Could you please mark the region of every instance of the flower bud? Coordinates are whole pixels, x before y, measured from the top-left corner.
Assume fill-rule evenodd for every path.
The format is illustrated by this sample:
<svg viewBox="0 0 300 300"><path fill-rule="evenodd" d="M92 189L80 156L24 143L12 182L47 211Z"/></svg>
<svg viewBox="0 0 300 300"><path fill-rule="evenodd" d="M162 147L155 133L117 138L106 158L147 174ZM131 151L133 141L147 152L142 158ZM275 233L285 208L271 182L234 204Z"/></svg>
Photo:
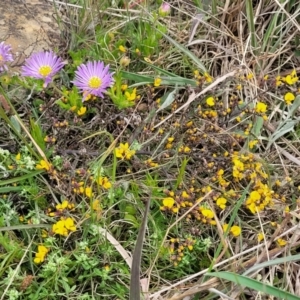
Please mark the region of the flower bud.
<svg viewBox="0 0 300 300"><path fill-rule="evenodd" d="M130 59L128 56L123 56L120 60L120 65L123 67L127 67L130 63L131 60Z"/></svg>
<svg viewBox="0 0 300 300"><path fill-rule="evenodd" d="M171 10L171 9L170 5L166 2L163 2L159 9L159 16L164 17L170 14Z"/></svg>

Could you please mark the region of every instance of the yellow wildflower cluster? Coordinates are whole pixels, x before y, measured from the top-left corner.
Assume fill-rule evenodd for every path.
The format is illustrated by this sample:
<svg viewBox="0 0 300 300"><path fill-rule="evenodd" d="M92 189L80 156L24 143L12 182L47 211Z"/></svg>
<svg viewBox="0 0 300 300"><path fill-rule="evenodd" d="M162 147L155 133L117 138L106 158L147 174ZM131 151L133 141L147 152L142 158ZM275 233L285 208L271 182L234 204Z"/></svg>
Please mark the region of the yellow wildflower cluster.
<svg viewBox="0 0 300 300"><path fill-rule="evenodd" d="M81 116L85 114L87 110L87 107L83 106L79 108L78 108L76 113L77 113L78 116Z"/></svg>
<svg viewBox="0 0 300 300"><path fill-rule="evenodd" d="M248 146L249 144L249 149L253 149L258 143L260 141L256 140L251 140L250 142L249 140Z"/></svg>
<svg viewBox="0 0 300 300"><path fill-rule="evenodd" d="M203 84L204 82L209 83L211 83L213 81L213 77L210 76L209 73L206 72L202 75L204 76L201 76L198 70L194 70L194 77L198 82L199 85Z"/></svg>
<svg viewBox="0 0 300 300"><path fill-rule="evenodd" d="M233 169L232 174L236 181L239 181L243 179L247 179L251 181L255 180L256 178L261 177L265 180L268 176L268 174L264 171L262 163L254 160L254 156L252 153L246 154L239 154L238 152L234 152L232 156Z"/></svg>
<svg viewBox="0 0 300 300"><path fill-rule="evenodd" d="M216 225L216 221L214 220L215 216L213 211L209 208L205 206L198 206L200 207L196 207L191 213L192 214L188 214L187 218L190 219L193 217L197 220L205 224ZM200 201L200 200L201 199L197 200Z"/></svg>
<svg viewBox="0 0 300 300"><path fill-rule="evenodd" d="M210 76L209 73L205 72L204 75L205 80L207 83L211 83L213 81L213 77Z"/></svg>
<svg viewBox="0 0 300 300"><path fill-rule="evenodd" d="M237 225L235 225L231 227L229 231L234 237L238 237L241 233L241 228ZM225 232L228 230L228 223L227 225L226 223L222 225L224 233Z"/></svg>
<svg viewBox="0 0 300 300"><path fill-rule="evenodd" d="M186 250L191 251L192 251L196 242L196 240L191 239L193 238L188 237L182 241L178 238L171 238L169 242L168 248L171 255L171 259L173 262L174 266L177 266L180 261L182 261L183 258Z"/></svg>
<svg viewBox="0 0 300 300"><path fill-rule="evenodd" d="M124 143L120 143L119 147L115 148L115 153L116 157L121 159L124 160L130 160L133 155L135 155L135 150L131 150L128 143L122 144Z"/></svg>
<svg viewBox="0 0 300 300"><path fill-rule="evenodd" d="M287 241L281 238L279 238L276 240L276 244L280 247L284 247L285 245L286 247ZM261 242L264 238L265 237L263 233L261 231L259 234L258 232L257 238L258 242Z"/></svg>
<svg viewBox="0 0 300 300"><path fill-rule="evenodd" d="M47 254L50 250L50 249L42 245L39 245L38 248L38 252L35 254L34 263L38 264L44 262L45 258Z"/></svg>
<svg viewBox="0 0 300 300"><path fill-rule="evenodd" d="M226 208L227 199L223 197L218 197L220 198L217 198L216 202L217 206L219 206L222 210Z"/></svg>
<svg viewBox="0 0 300 300"><path fill-rule="evenodd" d="M167 149L171 149L173 147L173 143L175 138L174 137L170 137L167 139L167 143L165 147Z"/></svg>
<svg viewBox="0 0 300 300"><path fill-rule="evenodd" d="M243 179L244 178L244 174L245 168L243 160L241 159L240 158L238 154L234 154L232 158L233 168L233 177L238 181Z"/></svg>
<svg viewBox="0 0 300 300"><path fill-rule="evenodd" d="M284 99L287 105L291 105L292 103L295 99L295 97L293 93L289 92L288 92L284 95Z"/></svg>
<svg viewBox="0 0 300 300"><path fill-rule="evenodd" d="M202 223L207 224L216 225L216 221L214 219L214 212L210 209L206 207L202 206L200 206L199 208L200 216L199 214L199 219Z"/></svg>
<svg viewBox="0 0 300 300"><path fill-rule="evenodd" d="M56 138L55 137L45 136L44 139L45 142L48 143L52 143L52 144L56 142Z"/></svg>
<svg viewBox="0 0 300 300"><path fill-rule="evenodd" d="M100 202L101 201L97 199L95 200L94 200L92 204L92 208L94 211L101 212L102 210Z"/></svg>
<svg viewBox="0 0 300 300"><path fill-rule="evenodd" d="M161 78L155 78L154 81L154 87L159 87L160 86L162 81Z"/></svg>
<svg viewBox="0 0 300 300"><path fill-rule="evenodd" d="M70 210L74 209L74 204L69 202L68 200L64 200L61 204L57 204L56 207L57 210L61 211L65 209L69 209Z"/></svg>
<svg viewBox="0 0 300 300"><path fill-rule="evenodd" d="M77 112L75 113L79 116L83 116L86 113L87 109L88 108L84 106L72 105L74 106L70 107L70 111L73 112ZM93 100L97 98L96 97L92 95L88 94L88 95L84 97L85 101L87 101L91 99Z"/></svg>
<svg viewBox="0 0 300 300"><path fill-rule="evenodd" d="M283 76L278 75L275 80L275 83L276 87L283 85L284 83L291 86L292 85L294 85L297 81L298 83L299 77L298 79L297 75L295 68L291 73L287 75L282 77Z"/></svg>
<svg viewBox="0 0 300 300"><path fill-rule="evenodd" d="M183 146L183 145L179 147L178 152L181 153L190 153L191 151L190 147L186 146Z"/></svg>
<svg viewBox="0 0 300 300"><path fill-rule="evenodd" d="M260 242L264 239L264 235L261 231L259 234L258 232L257 238L258 242Z"/></svg>
<svg viewBox="0 0 300 300"><path fill-rule="evenodd" d="M102 177L100 176L96 181L98 185L103 187L105 189L110 189L112 185L108 178L106 177Z"/></svg>
<svg viewBox="0 0 300 300"><path fill-rule="evenodd" d="M63 200L62 203L57 204L55 208L56 208L56 211L54 212L50 210L52 209L48 209L48 215L53 217L59 215L60 215L67 210L73 210L75 206L73 205L75 204L71 203L67 200Z"/></svg>
<svg viewBox="0 0 300 300"><path fill-rule="evenodd" d="M149 167L154 168L159 166L159 164L155 162L154 163L152 159L149 159L145 161L145 164Z"/></svg>
<svg viewBox="0 0 300 300"><path fill-rule="evenodd" d="M131 91L125 91L125 96L127 101L134 101L140 97L138 96L137 95L137 89L135 88Z"/></svg>
<svg viewBox="0 0 300 300"><path fill-rule="evenodd" d="M123 45L120 45L118 48L120 52L124 53L127 52L126 46L125 48Z"/></svg>
<svg viewBox="0 0 300 300"><path fill-rule="evenodd" d="M274 192L269 188L267 184L263 184L260 180L257 180L252 191L246 201L246 207L254 214L263 210L267 206L272 204L272 195Z"/></svg>
<svg viewBox="0 0 300 300"><path fill-rule="evenodd" d="M226 181L223 176L224 174L224 169L219 169L221 170L218 170L216 179L220 185L223 189L227 187L228 185L229 187L230 182Z"/></svg>
<svg viewBox="0 0 300 300"><path fill-rule="evenodd" d="M72 231L76 231L76 227L72 218L68 217L67 219L63 218L54 224L53 223L52 230L54 234L56 234L64 236L66 236Z"/></svg>
<svg viewBox="0 0 300 300"><path fill-rule="evenodd" d="M63 121L58 121L54 123L54 127L58 128L67 127L69 126L69 122L65 120Z"/></svg>
<svg viewBox="0 0 300 300"><path fill-rule="evenodd" d="M274 191L271 189L267 183L265 183L269 176L264 170L262 162L255 161L253 154L242 154L234 153L232 156L233 169L232 172L235 181L245 180L251 183L251 192L246 200L245 205L253 214L262 211L266 207L272 205L272 199L274 195Z"/></svg>
<svg viewBox="0 0 300 300"><path fill-rule="evenodd" d="M292 72L285 77L282 78L282 82L283 81L289 85L291 85L295 84L298 80L297 73L296 75L296 71L295 68Z"/></svg>
<svg viewBox="0 0 300 300"><path fill-rule="evenodd" d="M180 191L176 194L172 191L166 191L166 193L168 197L163 198L162 203L163 201L163 205L159 208L163 211L169 211L174 213L178 213L182 207L184 210L184 208L191 207L194 203L194 198L192 194L190 193L184 190L185 191Z"/></svg>
<svg viewBox="0 0 300 300"><path fill-rule="evenodd" d="M201 105L199 105L198 108L198 112L199 116L205 119L214 119L218 116L218 112L215 110L211 109L205 110L203 112Z"/></svg>
<svg viewBox="0 0 300 300"><path fill-rule="evenodd" d="M96 212L95 213L96 219L99 220L101 218L102 214L102 207L99 199L97 199L93 201L91 207L92 211ZM89 213L87 216L88 217L90 217Z"/></svg>
<svg viewBox="0 0 300 300"><path fill-rule="evenodd" d="M211 96L207 98L206 101L206 105L210 106L211 107L215 105L215 101L214 97Z"/></svg>
<svg viewBox="0 0 300 300"><path fill-rule="evenodd" d="M39 170L46 170L48 174L49 174L51 178L52 177L56 176L57 173L52 164L45 160L40 160L40 162L36 165L36 169Z"/></svg>
<svg viewBox="0 0 300 300"><path fill-rule="evenodd" d="M39 170L44 170L49 171L53 168L52 164L47 161L43 160L39 160L41 161L36 165L36 169Z"/></svg>
<svg viewBox="0 0 300 300"><path fill-rule="evenodd" d="M267 110L267 105L265 103L261 102L257 102L255 109L256 113L260 113L264 114Z"/></svg>
<svg viewBox="0 0 300 300"><path fill-rule="evenodd" d="M277 76L275 80L275 84L277 88L278 87L282 85L283 83L282 79L284 79L280 76Z"/></svg>
<svg viewBox="0 0 300 300"><path fill-rule="evenodd" d="M177 202L175 206L174 207L175 201L173 197L167 197L163 199L163 206L162 206L159 208L163 211L170 211L174 213L178 213L179 209L179 205L178 207Z"/></svg>
<svg viewBox="0 0 300 300"><path fill-rule="evenodd" d="M98 98L94 95L87 92L83 92L84 101L95 100ZM75 109L76 111L77 107L77 105Z"/></svg>
<svg viewBox="0 0 300 300"><path fill-rule="evenodd" d="M121 87L121 91L124 92L127 90L128 86L127 84L122 84Z"/></svg>
<svg viewBox="0 0 300 300"><path fill-rule="evenodd" d="M187 140L190 142L195 143L199 142L201 140L201 136L199 135L197 135L197 128L195 127L191 127L193 128L188 128L188 130L186 132L187 136Z"/></svg>
<svg viewBox="0 0 300 300"><path fill-rule="evenodd" d="M90 198L92 195L92 188L88 186L87 187L83 186L86 184L82 181L78 182L73 179L72 179L71 183L73 190L74 193L77 194L85 195Z"/></svg>
<svg viewBox="0 0 300 300"><path fill-rule="evenodd" d="M279 238L276 240L277 245L281 247L284 247L287 243L287 241L283 239Z"/></svg>

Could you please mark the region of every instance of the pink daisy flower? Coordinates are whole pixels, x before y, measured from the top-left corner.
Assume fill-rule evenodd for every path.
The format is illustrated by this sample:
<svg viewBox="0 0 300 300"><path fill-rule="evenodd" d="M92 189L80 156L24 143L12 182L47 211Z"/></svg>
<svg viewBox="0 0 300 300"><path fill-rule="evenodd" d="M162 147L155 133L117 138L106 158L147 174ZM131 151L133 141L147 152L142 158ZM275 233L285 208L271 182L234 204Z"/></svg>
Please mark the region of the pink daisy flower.
<svg viewBox="0 0 300 300"><path fill-rule="evenodd" d="M22 68L21 75L26 76L44 80L44 88L52 81L53 76L61 70L65 64L56 54L51 51L47 52L43 52L33 53L29 58L25 60L25 64Z"/></svg>
<svg viewBox="0 0 300 300"><path fill-rule="evenodd" d="M0 45L0 72L2 72L8 69L6 65L6 62L13 61L13 58L11 52L10 54L11 48L11 47L3 42L1 42Z"/></svg>
<svg viewBox="0 0 300 300"><path fill-rule="evenodd" d="M105 66L103 62L99 61L95 61L91 62L88 62L79 66L75 72L75 78L72 82L77 88L83 92L84 100L88 95L92 95L97 96L102 98L104 97L103 93L110 87L111 87L114 82L112 75L109 71L109 65Z"/></svg>

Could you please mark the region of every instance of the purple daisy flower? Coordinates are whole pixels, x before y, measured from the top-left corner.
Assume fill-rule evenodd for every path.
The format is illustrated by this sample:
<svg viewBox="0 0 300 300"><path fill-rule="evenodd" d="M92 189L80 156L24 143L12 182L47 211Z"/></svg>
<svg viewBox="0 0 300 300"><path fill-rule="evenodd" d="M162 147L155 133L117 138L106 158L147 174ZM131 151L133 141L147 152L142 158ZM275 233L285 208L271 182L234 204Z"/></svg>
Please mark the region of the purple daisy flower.
<svg viewBox="0 0 300 300"><path fill-rule="evenodd" d="M25 64L22 68L21 75L26 76L44 80L44 87L46 87L51 81L53 77L65 64L56 54L51 51L47 52L40 52L32 54L29 58L25 60Z"/></svg>
<svg viewBox="0 0 300 300"><path fill-rule="evenodd" d="M88 62L79 66L75 72L75 79L71 82L83 92L84 100L89 96L87 95L92 95L97 96L102 98L104 97L103 93L110 87L111 87L114 82L112 75L109 71L109 65L105 66L103 62L99 61L95 61L91 62Z"/></svg>
<svg viewBox="0 0 300 300"><path fill-rule="evenodd" d="M11 47L3 42L1 42L0 45L0 72L4 72L3 71L8 69L5 63L13 60L12 54L10 53L11 49Z"/></svg>

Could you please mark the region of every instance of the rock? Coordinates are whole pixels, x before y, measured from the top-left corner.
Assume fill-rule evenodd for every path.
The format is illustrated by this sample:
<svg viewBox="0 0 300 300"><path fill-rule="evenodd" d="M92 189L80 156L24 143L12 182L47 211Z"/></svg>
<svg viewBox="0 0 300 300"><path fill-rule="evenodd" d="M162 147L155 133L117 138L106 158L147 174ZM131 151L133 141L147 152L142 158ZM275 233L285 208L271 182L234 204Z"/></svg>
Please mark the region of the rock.
<svg viewBox="0 0 300 300"><path fill-rule="evenodd" d="M0 13L1 18L0 23L0 42L4 41L8 44L10 44L13 50L14 61L11 65L13 70L18 70L25 58L29 56L31 53L43 50L47 50L54 49L59 40L59 31L58 26L54 18L55 12L54 6L51 2L44 0L1 0Z"/></svg>

